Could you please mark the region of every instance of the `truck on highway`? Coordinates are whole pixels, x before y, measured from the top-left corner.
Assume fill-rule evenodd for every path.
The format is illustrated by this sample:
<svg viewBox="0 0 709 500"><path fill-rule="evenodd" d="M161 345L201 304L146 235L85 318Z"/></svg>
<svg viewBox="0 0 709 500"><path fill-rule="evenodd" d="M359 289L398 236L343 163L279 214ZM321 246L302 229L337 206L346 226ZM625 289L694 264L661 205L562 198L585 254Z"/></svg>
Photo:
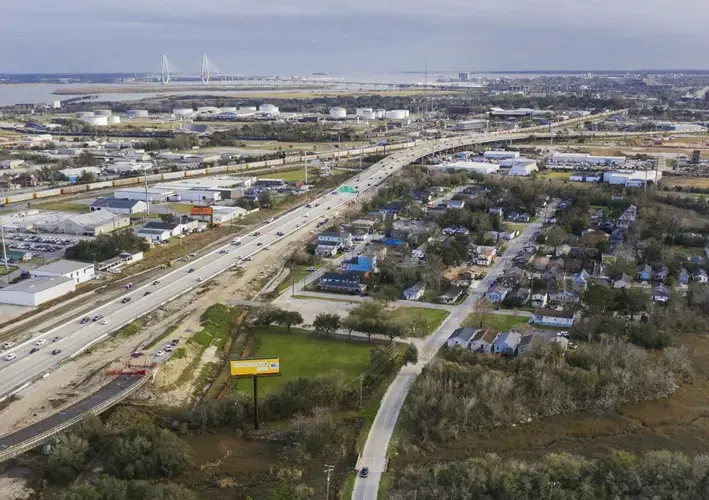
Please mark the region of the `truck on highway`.
<svg viewBox="0 0 709 500"><path fill-rule="evenodd" d="M241 237L236 237L232 239L231 244L236 246L241 245L242 239L241 241Z"/></svg>

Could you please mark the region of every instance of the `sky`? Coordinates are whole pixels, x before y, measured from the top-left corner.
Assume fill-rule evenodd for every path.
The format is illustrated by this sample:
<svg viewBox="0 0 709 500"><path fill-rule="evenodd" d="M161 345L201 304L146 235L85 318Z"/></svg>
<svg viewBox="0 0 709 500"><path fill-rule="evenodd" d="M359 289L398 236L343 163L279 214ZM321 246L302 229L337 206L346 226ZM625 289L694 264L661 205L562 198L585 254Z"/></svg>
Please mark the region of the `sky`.
<svg viewBox="0 0 709 500"><path fill-rule="evenodd" d="M45 72L159 72L162 53L182 72L198 72L203 52L225 73L247 75L302 75L314 72L331 72L350 75L423 70L427 63L430 71L556 70L709 68L709 31L706 27L707 13L706 0L490 0L483 2L472 0L229 0L121 0L113 3L94 0L0 0L0 48L0 73Z"/></svg>

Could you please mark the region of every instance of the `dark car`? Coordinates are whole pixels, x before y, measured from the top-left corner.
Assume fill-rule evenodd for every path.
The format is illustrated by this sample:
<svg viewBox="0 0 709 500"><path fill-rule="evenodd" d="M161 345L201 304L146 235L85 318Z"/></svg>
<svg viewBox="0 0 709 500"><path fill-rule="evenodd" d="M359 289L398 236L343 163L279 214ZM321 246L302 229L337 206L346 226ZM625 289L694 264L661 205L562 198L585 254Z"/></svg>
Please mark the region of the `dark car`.
<svg viewBox="0 0 709 500"><path fill-rule="evenodd" d="M150 295L151 293L150 291L146 291L144 294L144 296Z"/></svg>
<svg viewBox="0 0 709 500"><path fill-rule="evenodd" d="M280 231L279 230L276 234L278 235L276 236L284 236L284 233Z"/></svg>
<svg viewBox="0 0 709 500"><path fill-rule="evenodd" d="M257 246L261 246L264 244L262 242L258 242L257 245Z"/></svg>
<svg viewBox="0 0 709 500"><path fill-rule="evenodd" d="M360 471L359 475L360 475L361 478L367 478L368 476L369 471L368 467L363 467Z"/></svg>
<svg viewBox="0 0 709 500"><path fill-rule="evenodd" d="M173 339L171 342L172 345L174 346L179 344L179 339Z"/></svg>
<svg viewBox="0 0 709 500"><path fill-rule="evenodd" d="M123 298L121 302L124 303L130 302L131 301L131 297L126 297L124 298Z"/></svg>
<svg viewBox="0 0 709 500"><path fill-rule="evenodd" d="M32 354L39 351L40 349L36 347L30 350L30 354Z"/></svg>
<svg viewBox="0 0 709 500"><path fill-rule="evenodd" d="M93 323L94 322L98 321L103 318L103 315L99 315L101 314L94 316L92 319Z"/></svg>
<svg viewBox="0 0 709 500"><path fill-rule="evenodd" d="M190 268L188 271L188 273L191 273L195 271L195 270L194 268Z"/></svg>
<svg viewBox="0 0 709 500"><path fill-rule="evenodd" d="M59 336L57 336L53 338L53 342L56 342L60 340L62 338Z"/></svg>
<svg viewBox="0 0 709 500"><path fill-rule="evenodd" d="M91 321L92 320L88 317L85 317L80 320L80 324L85 324Z"/></svg>
<svg viewBox="0 0 709 500"><path fill-rule="evenodd" d="M143 353L139 351L136 351L131 354L131 355L133 358L137 358L143 355Z"/></svg>
<svg viewBox="0 0 709 500"><path fill-rule="evenodd" d="M57 355L61 353L62 352L61 349L55 349L52 351L52 355Z"/></svg>
<svg viewBox="0 0 709 500"><path fill-rule="evenodd" d="M152 284L154 285L158 285L160 282L159 280L155 280Z"/></svg>

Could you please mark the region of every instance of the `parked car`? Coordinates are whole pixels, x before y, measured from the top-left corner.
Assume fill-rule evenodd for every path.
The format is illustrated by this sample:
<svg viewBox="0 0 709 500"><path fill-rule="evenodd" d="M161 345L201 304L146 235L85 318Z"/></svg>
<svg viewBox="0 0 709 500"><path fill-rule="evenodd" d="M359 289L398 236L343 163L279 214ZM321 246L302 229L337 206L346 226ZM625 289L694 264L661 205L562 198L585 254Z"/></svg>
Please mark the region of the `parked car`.
<svg viewBox="0 0 709 500"><path fill-rule="evenodd" d="M316 271L316 267L312 266L308 267L307 270L308 272L312 272Z"/></svg>

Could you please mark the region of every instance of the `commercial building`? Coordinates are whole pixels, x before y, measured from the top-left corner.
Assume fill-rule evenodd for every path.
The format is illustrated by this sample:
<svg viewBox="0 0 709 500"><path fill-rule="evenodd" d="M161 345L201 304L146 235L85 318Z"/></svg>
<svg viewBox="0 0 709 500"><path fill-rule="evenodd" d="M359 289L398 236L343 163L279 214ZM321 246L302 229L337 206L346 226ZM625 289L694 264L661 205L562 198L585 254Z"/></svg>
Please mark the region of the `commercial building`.
<svg viewBox="0 0 709 500"><path fill-rule="evenodd" d="M507 159L516 159L520 158L520 153L515 151L488 150L490 151L484 151L483 156L485 160L498 160L496 161Z"/></svg>
<svg viewBox="0 0 709 500"><path fill-rule="evenodd" d="M123 188L119 189L114 192L114 198L118 199L135 200L139 200L150 203L157 203L166 201L175 195L176 192L162 189L148 188L148 189L136 187L130 187L128 188Z"/></svg>
<svg viewBox="0 0 709 500"><path fill-rule="evenodd" d="M143 259L144 255L142 251L131 251L129 252L122 252L117 256L97 264L96 267L98 271L109 271L134 263Z"/></svg>
<svg viewBox="0 0 709 500"><path fill-rule="evenodd" d="M500 168L498 164L482 162L458 161L458 162L438 164L433 167L434 168L447 170L460 171L474 172L486 175L497 172Z"/></svg>
<svg viewBox="0 0 709 500"><path fill-rule="evenodd" d="M21 167L24 163L25 161L22 159L10 159L8 160L0 161L0 169L10 169L17 168Z"/></svg>
<svg viewBox="0 0 709 500"><path fill-rule="evenodd" d="M120 214L129 215L148 211L145 201L127 199L105 198L99 198L90 207L91 212L103 210L115 214Z"/></svg>
<svg viewBox="0 0 709 500"><path fill-rule="evenodd" d="M38 277L24 280L0 289L0 303L34 307L72 292L76 290L74 280L70 278L60 277Z"/></svg>
<svg viewBox="0 0 709 500"><path fill-rule="evenodd" d="M74 182L78 181L81 176L85 173L89 173L97 176L101 174L101 169L97 167L81 167L79 168L69 168L60 170L59 172L66 177L69 181Z"/></svg>
<svg viewBox="0 0 709 500"><path fill-rule="evenodd" d="M576 168L580 166L618 166L623 165L626 161L626 157L622 156L597 156L586 153L557 153L551 155L548 159L548 165L552 168Z"/></svg>
<svg viewBox="0 0 709 500"><path fill-rule="evenodd" d="M621 185L629 187L643 187L648 182L657 183L662 177L662 172L658 171L636 171L620 170L618 171L612 171L604 172L603 177L603 182L613 185Z"/></svg>
<svg viewBox="0 0 709 500"><path fill-rule="evenodd" d="M69 217L59 223L59 232L70 234L92 236L96 236L107 233L130 226L130 219L124 216L115 214L105 211L96 211Z"/></svg>
<svg viewBox="0 0 709 500"><path fill-rule="evenodd" d="M529 159L521 158L514 162L509 171L508 175L513 176L530 176L534 172L539 171L536 161Z"/></svg>
<svg viewBox="0 0 709 500"><path fill-rule="evenodd" d="M92 280L95 274L93 264L77 261L61 259L52 263L37 268L30 271L31 277L62 277L72 279L77 285Z"/></svg>

